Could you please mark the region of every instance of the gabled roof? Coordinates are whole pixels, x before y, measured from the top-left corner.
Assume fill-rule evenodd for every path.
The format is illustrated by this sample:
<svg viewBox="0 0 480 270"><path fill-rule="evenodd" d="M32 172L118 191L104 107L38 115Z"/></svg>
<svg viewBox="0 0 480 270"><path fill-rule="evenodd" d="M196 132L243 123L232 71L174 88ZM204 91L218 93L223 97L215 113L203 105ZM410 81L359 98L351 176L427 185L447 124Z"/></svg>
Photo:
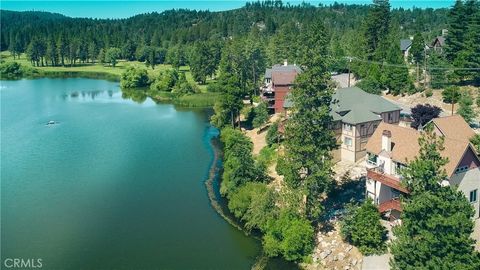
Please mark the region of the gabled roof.
<svg viewBox="0 0 480 270"><path fill-rule="evenodd" d="M443 47L445 44L445 37L443 36L437 36L432 42L431 47L434 47L437 42L440 46L441 47Z"/></svg>
<svg viewBox="0 0 480 270"><path fill-rule="evenodd" d="M289 71L279 71L273 70L272 73L272 81L274 85L292 85L297 75L297 73L295 70Z"/></svg>
<svg viewBox="0 0 480 270"><path fill-rule="evenodd" d="M381 122L372 136L367 143L366 148L367 152L379 155L382 151L382 134L385 129L391 132L392 149L390 155L393 161L405 164L410 161L411 161L418 155L420 148L418 141L422 133L414 129L385 123ZM448 176L451 176L454 172L457 166L462 159L466 151L469 149L473 151L468 141L459 141L445 136L444 145L444 149L441 153L442 157L446 157L450 160L444 167Z"/></svg>
<svg viewBox="0 0 480 270"><path fill-rule="evenodd" d="M412 44L412 40L410 39L401 39L400 42L400 48L402 51L406 51Z"/></svg>
<svg viewBox="0 0 480 270"><path fill-rule="evenodd" d="M475 134L474 132L466 122L460 115L454 115L446 117L436 118L431 121L440 131L444 136L456 140L469 142L470 140Z"/></svg>
<svg viewBox="0 0 480 270"><path fill-rule="evenodd" d="M357 87L350 87L348 88L342 88L337 90L332 97L331 114L334 120L340 120L343 122L351 124L356 124L379 120L381 120L380 113L400 110L402 109L398 106L378 95L368 93Z"/></svg>
<svg viewBox="0 0 480 270"><path fill-rule="evenodd" d="M301 68L299 66L295 65L283 65L277 64L273 66L271 67L273 68L267 68L265 72L265 78L272 78L272 72L276 71L285 72L290 72L294 71L298 74L302 72Z"/></svg>

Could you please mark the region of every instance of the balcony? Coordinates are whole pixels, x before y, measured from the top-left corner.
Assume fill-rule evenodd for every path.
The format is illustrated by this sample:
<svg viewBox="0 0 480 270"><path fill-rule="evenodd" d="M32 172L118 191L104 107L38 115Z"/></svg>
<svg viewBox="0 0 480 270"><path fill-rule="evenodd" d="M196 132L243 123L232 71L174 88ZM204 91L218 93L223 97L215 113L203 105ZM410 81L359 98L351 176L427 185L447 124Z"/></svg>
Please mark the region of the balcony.
<svg viewBox="0 0 480 270"><path fill-rule="evenodd" d="M393 199L383 202L378 205L378 209L380 213L384 213L384 212L392 210L396 210L400 212L402 212L402 207L399 198L393 198Z"/></svg>
<svg viewBox="0 0 480 270"><path fill-rule="evenodd" d="M391 175L387 174L384 173L380 168L376 167L377 168L367 168L367 178L377 181L381 182L381 183L393 188L404 193L408 194L409 192L406 188L401 185L400 180L400 179Z"/></svg>

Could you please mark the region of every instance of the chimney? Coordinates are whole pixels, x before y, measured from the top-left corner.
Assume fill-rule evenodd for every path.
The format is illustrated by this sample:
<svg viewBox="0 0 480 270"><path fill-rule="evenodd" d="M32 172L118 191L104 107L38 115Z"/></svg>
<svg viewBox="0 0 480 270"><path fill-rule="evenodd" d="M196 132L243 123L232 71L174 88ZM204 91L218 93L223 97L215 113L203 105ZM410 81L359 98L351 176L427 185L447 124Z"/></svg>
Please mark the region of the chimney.
<svg viewBox="0 0 480 270"><path fill-rule="evenodd" d="M288 64L287 59L285 59L284 62L284 66L287 66Z"/></svg>
<svg viewBox="0 0 480 270"><path fill-rule="evenodd" d="M412 40L414 39L414 36L409 36L409 39Z"/></svg>
<svg viewBox="0 0 480 270"><path fill-rule="evenodd" d="M392 147L391 138L391 132L388 130L384 130L382 133L382 150L389 152L392 150L391 145Z"/></svg>

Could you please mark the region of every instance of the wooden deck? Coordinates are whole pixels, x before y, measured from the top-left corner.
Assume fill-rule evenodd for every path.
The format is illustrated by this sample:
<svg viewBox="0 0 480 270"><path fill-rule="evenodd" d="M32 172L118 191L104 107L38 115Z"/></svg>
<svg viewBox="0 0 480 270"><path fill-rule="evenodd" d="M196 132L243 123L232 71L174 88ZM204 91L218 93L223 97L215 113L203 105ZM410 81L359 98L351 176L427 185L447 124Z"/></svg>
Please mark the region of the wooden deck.
<svg viewBox="0 0 480 270"><path fill-rule="evenodd" d="M367 178L377 181L381 182L381 183L400 191L404 193L408 194L409 192L406 188L401 185L400 180L400 179L390 175L386 174L380 172L374 168L370 169L367 169Z"/></svg>

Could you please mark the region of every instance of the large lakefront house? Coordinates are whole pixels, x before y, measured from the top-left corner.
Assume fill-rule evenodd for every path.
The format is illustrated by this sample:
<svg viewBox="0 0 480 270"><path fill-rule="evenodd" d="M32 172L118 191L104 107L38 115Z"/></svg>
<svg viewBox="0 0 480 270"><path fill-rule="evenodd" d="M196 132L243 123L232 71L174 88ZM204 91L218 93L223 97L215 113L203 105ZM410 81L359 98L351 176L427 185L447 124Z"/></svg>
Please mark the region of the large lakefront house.
<svg viewBox="0 0 480 270"><path fill-rule="evenodd" d="M291 90L296 76L302 72L301 68L295 64L290 66L286 60L283 65L278 64L273 66L265 71L265 80L264 85L261 90L261 96L263 100L267 103L268 108L272 110L276 113L283 112L285 99L287 95Z"/></svg>
<svg viewBox="0 0 480 270"><path fill-rule="evenodd" d="M380 123L376 131L370 139L366 146L367 156L367 168L366 195L371 198L378 207L380 212L392 220L399 218L402 210L399 195L408 196L409 192L401 183L402 179L400 171L406 164L417 156L420 148L418 142L421 132L414 129L385 123ZM475 218L479 218L480 207L478 195L480 188L480 159L468 140L475 134L461 116L454 116L434 119L430 122L434 127L434 131L439 135L444 137L444 149L441 153L443 157L447 157L449 161L444 167L448 178L441 184L455 186L462 191L475 209Z"/></svg>
<svg viewBox="0 0 480 270"><path fill-rule="evenodd" d="M380 96L368 93L357 87L337 89L332 98L331 113L334 123L334 129L339 145L339 149L333 152L334 160L339 160L352 162L356 162L365 157L366 153L366 146L369 139L373 134L381 122L393 124L398 124L400 120L400 114L401 108Z"/></svg>
<svg viewBox="0 0 480 270"><path fill-rule="evenodd" d="M398 124L400 120L400 114L401 108L380 96L374 94L370 94L357 87L350 87L346 88L341 88L336 90L332 97L331 111L330 113L333 119L333 128L339 147L338 149L333 151L333 155L334 161L356 162L364 158L366 154L366 144L378 126L382 121L387 123ZM287 110L294 104L287 98L284 104L284 109Z"/></svg>

